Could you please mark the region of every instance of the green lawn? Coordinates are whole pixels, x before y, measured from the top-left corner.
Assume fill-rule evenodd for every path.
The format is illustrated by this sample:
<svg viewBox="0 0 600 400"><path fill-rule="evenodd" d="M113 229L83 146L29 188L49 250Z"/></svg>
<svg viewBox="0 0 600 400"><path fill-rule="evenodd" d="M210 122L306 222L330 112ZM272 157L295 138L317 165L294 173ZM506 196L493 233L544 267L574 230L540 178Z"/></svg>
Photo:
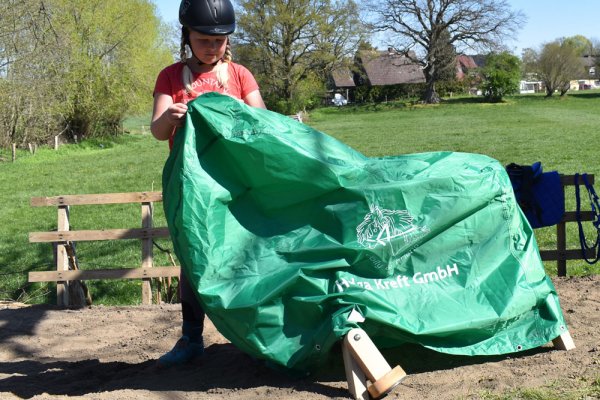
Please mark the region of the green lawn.
<svg viewBox="0 0 600 400"><path fill-rule="evenodd" d="M326 132L351 145L370 157L444 150L485 154L497 159L504 165L511 163L526 164L541 161L545 171L556 170L563 174L586 173L595 174L600 180L600 144L600 90L572 93L565 98L554 97L547 99L539 95L516 96L498 104L483 103L477 98L459 98L447 100L436 106L401 104L388 104L366 107L327 108L313 112L310 116L310 124L320 130ZM536 237L541 248L552 248L556 240L555 227L536 230ZM568 274L600 273L600 263L591 267L583 261L568 261ZM567 224L568 248L579 248L577 224ZM566 191L567 207L570 211L575 209L574 188ZM552 274L556 274L556 262L546 262L546 270ZM595 232L588 222L586 232L590 240L596 240ZM589 209L589 202L584 205Z"/></svg>
<svg viewBox="0 0 600 400"><path fill-rule="evenodd" d="M557 170L562 173L589 172L600 176L600 161L597 156L600 121L600 90L572 94L564 99L535 96L515 96L500 104L486 104L472 98L454 98L436 106L430 106L389 103L385 105L320 109L312 112L308 123L320 130L336 137L369 156L379 156L445 150L481 153L495 158L504 164L512 162L528 164L541 160L545 170ZM125 125L126 135L115 140L89 141L75 145L63 145L58 151L48 148L40 148L35 155L19 150L16 162L11 163L9 150L0 150L0 200L0 298L31 302L55 302L54 284L27 284L27 271L52 269L52 247L48 244L32 244L28 242L28 232L56 229L56 209L52 207L32 208L29 204L30 197L72 194L161 190L161 171L168 154L168 144L153 139L148 133L148 117L130 118ZM140 265L140 245L137 240L104 242L81 242L76 246L79 262L83 268L132 267ZM140 227L140 211L138 205L112 206L81 206L71 208L71 222L74 229L131 228ZM139 281L94 281L89 284L95 304L135 304L141 301ZM600 273L600 264L592 267L583 262L568 262L569 274ZM553 227L535 231L541 247L550 247L555 239ZM577 233L573 225L568 232L570 247L578 247ZM170 260L156 249L156 265L170 265ZM155 209L156 226L165 225L162 210L160 206ZM567 192L570 208L574 207L574 195ZM547 263L548 273L555 273L555 263ZM159 244L172 249L168 240L160 240Z"/></svg>
<svg viewBox="0 0 600 400"><path fill-rule="evenodd" d="M0 214L0 298L34 302L55 302L55 284L27 284L27 270L51 270L53 261L52 246L46 243L28 243L28 233L32 231L48 231L56 228L57 211L55 207L44 207L34 208L29 205L29 198L36 196L52 196L70 194L124 192L161 190L161 179L162 167L168 155L168 145L154 140L150 135L130 134L113 141L90 141L75 145L61 146L58 151L41 147L34 156L26 152L19 152L15 163L8 162L0 163L2 203ZM77 247L78 260L83 268L135 267L141 265L141 251L140 242L135 240L96 242L78 242ZM141 228L141 213L139 205L111 205L107 206L82 206L72 207L70 215L72 229ZM141 299L139 281L95 281L89 283L95 303L114 304L140 303ZM156 210L156 226L165 224L160 205ZM169 260L158 253L157 265L171 265ZM170 246L169 241L158 241L162 245Z"/></svg>

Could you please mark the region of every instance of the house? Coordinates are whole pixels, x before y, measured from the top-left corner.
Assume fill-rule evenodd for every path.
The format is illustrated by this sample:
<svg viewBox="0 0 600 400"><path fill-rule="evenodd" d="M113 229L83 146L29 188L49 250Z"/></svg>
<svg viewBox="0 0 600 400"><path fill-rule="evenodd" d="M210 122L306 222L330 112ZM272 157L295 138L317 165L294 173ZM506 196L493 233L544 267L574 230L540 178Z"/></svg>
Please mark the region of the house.
<svg viewBox="0 0 600 400"><path fill-rule="evenodd" d="M588 79L598 79L600 78L596 73L596 69L597 61L600 56L584 55L582 58L582 65L583 63L585 69L583 78Z"/></svg>
<svg viewBox="0 0 600 400"><path fill-rule="evenodd" d="M410 59L410 58L388 49L388 51L368 50L361 50L356 53L354 71L349 68L343 68L333 71L329 81L330 91L325 102L327 104L331 103L332 97L336 94L343 94L346 100L353 101L353 90L358 86L367 86L369 87L419 83L425 82L425 78L421 66ZM416 55L412 52L408 54L413 57Z"/></svg>
<svg viewBox="0 0 600 400"><path fill-rule="evenodd" d="M329 81L329 85L333 93L338 93L345 94L345 99L352 100L353 96L353 90L358 86L386 86L404 84L421 83L425 82L425 78L421 66L410 59L410 58L388 49L387 51L369 50L362 50L357 52L355 56L355 60L354 72L349 68L336 69L332 74ZM414 57L414 53L410 52L409 56Z"/></svg>
<svg viewBox="0 0 600 400"><path fill-rule="evenodd" d="M348 68L341 68L333 71L331 76L330 81L328 86L333 87L333 99L330 99L328 95L325 100L325 104L331 103L327 100L335 100L336 96L334 95L344 93L344 97L346 100L350 99L350 95L352 90L356 87L356 85L352 71Z"/></svg>
<svg viewBox="0 0 600 400"><path fill-rule="evenodd" d="M463 54L457 56L456 61L456 79L460 81L469 75L469 71L470 73L479 67L472 56L468 56Z"/></svg>
<svg viewBox="0 0 600 400"><path fill-rule="evenodd" d="M346 99L352 99L354 89L358 86L365 86L369 87L424 83L426 81L422 66L414 61L416 57L415 53L411 51L406 55L401 54L390 48L385 51L375 50L361 50L356 53L354 72L347 68L335 70L329 79L330 95L337 93L344 94ZM478 56L458 55L456 61L456 79L461 80L481 67L485 59L484 56Z"/></svg>
<svg viewBox="0 0 600 400"><path fill-rule="evenodd" d="M582 63L584 68L580 76L575 80L571 80L570 85L570 90L583 90L600 88L600 76L596 72L597 68L596 61L598 58L598 56L584 55L582 58Z"/></svg>
<svg viewBox="0 0 600 400"><path fill-rule="evenodd" d="M519 90L520 94L531 94L541 92L544 90L544 86L542 81L532 80L521 80L520 82L520 86Z"/></svg>
<svg viewBox="0 0 600 400"><path fill-rule="evenodd" d="M359 51L356 57L356 61L360 68L363 72L360 78L365 82L358 82L359 84L364 83L370 86L380 86L419 83L425 82L425 77L421 66L413 61L415 57L414 52L409 52L409 57L405 56L393 51L391 48L386 51L368 50Z"/></svg>
<svg viewBox="0 0 600 400"><path fill-rule="evenodd" d="M347 68L342 69L334 70L332 74L332 82L335 88L342 89L350 89L356 87L354 80L353 73Z"/></svg>

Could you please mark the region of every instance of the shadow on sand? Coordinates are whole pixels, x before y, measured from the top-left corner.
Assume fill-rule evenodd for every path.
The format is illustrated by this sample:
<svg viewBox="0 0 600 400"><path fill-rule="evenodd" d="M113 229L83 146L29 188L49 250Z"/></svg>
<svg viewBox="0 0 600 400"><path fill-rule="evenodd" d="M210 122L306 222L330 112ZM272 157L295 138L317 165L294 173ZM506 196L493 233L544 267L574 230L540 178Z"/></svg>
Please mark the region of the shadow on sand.
<svg viewBox="0 0 600 400"><path fill-rule="evenodd" d="M30 360L0 363L0 374L7 376L0 381L0 392L10 392L22 398L28 398L45 393L58 396L83 396L93 393L123 390L142 390L156 392L208 392L216 395L221 390L240 390L264 387L284 388L292 392L314 393L331 398L344 398L348 396L340 347L333 349L331 358L319 371L307 378L294 378L282 372L271 369L249 357L230 344L216 344L207 348L205 356L189 365L163 370L156 368L155 359L138 363L116 362L103 362L97 359L78 361ZM540 348L518 354L488 357L453 356L436 352L417 346L409 345L383 352L390 366L401 365L409 375L454 368L467 365L480 364L521 357L553 350L549 348ZM330 386L323 382L340 382L339 387Z"/></svg>

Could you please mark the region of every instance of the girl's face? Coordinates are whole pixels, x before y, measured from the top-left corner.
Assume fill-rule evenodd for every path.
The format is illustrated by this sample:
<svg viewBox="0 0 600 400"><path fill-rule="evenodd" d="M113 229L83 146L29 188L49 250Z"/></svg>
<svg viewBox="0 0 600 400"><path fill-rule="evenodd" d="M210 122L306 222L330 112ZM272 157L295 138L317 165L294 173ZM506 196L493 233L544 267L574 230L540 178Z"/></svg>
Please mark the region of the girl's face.
<svg viewBox="0 0 600 400"><path fill-rule="evenodd" d="M190 45L193 53L203 64L213 64L220 60L225 53L227 44L227 36L223 35L217 36L207 35L194 31L190 31L189 37L190 41Z"/></svg>

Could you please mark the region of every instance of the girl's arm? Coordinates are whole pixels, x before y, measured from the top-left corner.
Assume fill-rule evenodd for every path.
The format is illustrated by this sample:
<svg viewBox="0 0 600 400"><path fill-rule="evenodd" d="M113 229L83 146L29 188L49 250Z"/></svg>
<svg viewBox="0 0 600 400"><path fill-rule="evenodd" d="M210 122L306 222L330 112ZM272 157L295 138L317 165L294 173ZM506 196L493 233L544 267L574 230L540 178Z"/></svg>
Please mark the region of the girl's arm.
<svg viewBox="0 0 600 400"><path fill-rule="evenodd" d="M250 92L243 100L245 103L253 107L266 109L266 107L263 100L259 90L255 90L255 91Z"/></svg>
<svg viewBox="0 0 600 400"><path fill-rule="evenodd" d="M161 93L156 93L154 97L154 102L151 126L151 131L154 137L159 140L168 140L176 128L182 126L185 115L187 111L187 106L182 103L174 103L171 96Z"/></svg>

